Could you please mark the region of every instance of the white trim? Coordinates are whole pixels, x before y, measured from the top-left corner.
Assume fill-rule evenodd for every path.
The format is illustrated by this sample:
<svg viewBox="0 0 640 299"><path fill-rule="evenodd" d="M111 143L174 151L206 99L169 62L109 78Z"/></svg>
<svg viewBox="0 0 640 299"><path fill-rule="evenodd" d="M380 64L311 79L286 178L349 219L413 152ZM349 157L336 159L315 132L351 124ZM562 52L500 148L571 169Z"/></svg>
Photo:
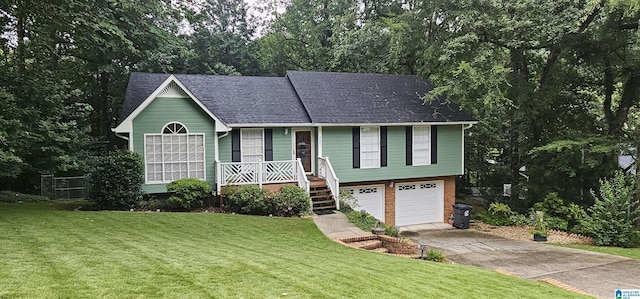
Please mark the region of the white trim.
<svg viewBox="0 0 640 299"><path fill-rule="evenodd" d="M474 124L470 124L467 126L462 125L462 138L461 143L462 151L462 155L461 162L462 160L461 167L461 173L459 174L464 175L465 173L465 130L469 129L474 126L472 125Z"/></svg>
<svg viewBox="0 0 640 299"><path fill-rule="evenodd" d="M152 102L157 98L159 94L163 92L166 87L173 82L179 87L208 115L215 121L215 132L225 132L230 131L230 128L225 124L216 116L179 81L176 76L172 74L150 95L128 116L115 128L111 130L114 132L121 133L132 132L133 128L133 120Z"/></svg>
<svg viewBox="0 0 640 299"><path fill-rule="evenodd" d="M310 152L311 158L311 171L306 173L307 174L313 174L315 169L316 159L315 160L316 155L315 146L315 134L313 128L314 127L307 127L305 128L291 128L291 132L292 140L291 144L292 154L292 159L296 160L297 159L296 154L296 134L294 134L298 131L309 131L311 140L309 140L309 144L311 149L311 154Z"/></svg>
<svg viewBox="0 0 640 299"><path fill-rule="evenodd" d="M206 133L198 133L176 134L152 133L144 133L143 136L143 148L145 179L145 184L165 184L169 183L174 180L164 180L165 173L164 160L164 152L162 161L163 169L162 177L163 175L163 181L148 181L147 163L148 163L146 147L147 136L162 136L183 135L187 136L187 146L188 144L188 135L197 136L202 136L203 156L203 178L200 180L207 181L207 163L206 152L207 154L206 145ZM189 162L187 162L187 177L189 177Z"/></svg>
<svg viewBox="0 0 640 299"><path fill-rule="evenodd" d="M380 159L381 152L381 140L380 133L381 135L381 130L379 126L361 126L360 128L359 126L360 134L359 138L360 146L359 144L360 155L359 153L360 161L360 169L374 169L381 168L381 157ZM373 166L364 166L363 159L363 142L362 144L363 136L363 131L367 131L372 129L375 129L377 132L377 165Z"/></svg>
<svg viewBox="0 0 640 299"><path fill-rule="evenodd" d="M178 124L182 126L185 130L187 135L188 133L189 135L189 131L187 127L187 126L180 122L176 121L172 121L167 123L162 127L161 132L161 134L170 134L168 133L164 133L165 129L171 124Z"/></svg>
<svg viewBox="0 0 640 299"><path fill-rule="evenodd" d="M324 156L323 155L322 143L323 141L323 133L321 125L317 130L318 130L317 144L318 152L317 156L320 157Z"/></svg>
<svg viewBox="0 0 640 299"><path fill-rule="evenodd" d="M171 98L186 98L190 97L174 82L170 82L157 96L158 97Z"/></svg>
<svg viewBox="0 0 640 299"><path fill-rule="evenodd" d="M343 126L348 127L371 126L410 126L417 125L415 126L438 125L473 125L478 123L478 121L463 121L459 122L410 122L388 123L249 123L233 124L229 124L226 126L230 128L253 127L298 127L302 128L307 127L320 127L324 126L329 127L336 127Z"/></svg>

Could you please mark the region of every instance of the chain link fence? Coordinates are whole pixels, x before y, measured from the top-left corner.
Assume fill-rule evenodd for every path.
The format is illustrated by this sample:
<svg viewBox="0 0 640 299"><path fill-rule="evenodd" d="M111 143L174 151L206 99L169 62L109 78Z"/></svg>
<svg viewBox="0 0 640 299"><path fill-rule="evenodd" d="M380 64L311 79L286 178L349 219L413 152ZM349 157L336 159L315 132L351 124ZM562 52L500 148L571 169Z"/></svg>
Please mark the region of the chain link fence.
<svg viewBox="0 0 640 299"><path fill-rule="evenodd" d="M48 173L47 175L41 175L41 195L46 196L53 200L78 200L87 199L88 188L87 183L87 176L63 177L57 177Z"/></svg>

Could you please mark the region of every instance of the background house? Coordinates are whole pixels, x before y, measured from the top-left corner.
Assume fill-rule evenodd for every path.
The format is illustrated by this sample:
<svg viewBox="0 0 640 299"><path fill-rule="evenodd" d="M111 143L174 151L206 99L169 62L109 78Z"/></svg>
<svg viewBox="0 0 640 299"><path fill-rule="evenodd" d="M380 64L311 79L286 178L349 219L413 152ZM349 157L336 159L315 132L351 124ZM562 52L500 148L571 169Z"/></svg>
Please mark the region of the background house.
<svg viewBox="0 0 640 299"><path fill-rule="evenodd" d="M235 184L256 184L297 183L322 202L341 191L347 190L357 198L359 206L386 223L400 225L445 221L455 200L455 176L464 173L464 131L476 121L453 103L442 100L424 104L422 96L434 87L417 76L289 71L285 77L252 77L131 73L120 122L113 132L128 141L129 149L143 155L145 163L145 191L150 192L166 192L166 183L182 177L195 177L209 182L216 187ZM335 207L336 203L317 207Z"/></svg>

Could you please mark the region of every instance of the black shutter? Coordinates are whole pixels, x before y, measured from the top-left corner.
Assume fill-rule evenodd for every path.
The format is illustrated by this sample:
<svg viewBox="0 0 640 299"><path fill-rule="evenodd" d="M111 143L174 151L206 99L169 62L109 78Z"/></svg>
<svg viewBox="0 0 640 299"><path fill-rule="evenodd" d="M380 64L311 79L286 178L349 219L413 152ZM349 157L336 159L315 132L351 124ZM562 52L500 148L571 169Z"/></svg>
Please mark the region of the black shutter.
<svg viewBox="0 0 640 299"><path fill-rule="evenodd" d="M352 148L353 154L352 152L353 160L353 168L360 168L360 128L358 127L353 127L352 130L352 144L353 144Z"/></svg>
<svg viewBox="0 0 640 299"><path fill-rule="evenodd" d="M273 133L272 129L264 129L264 139L265 137L264 143L264 147L265 145L264 151L265 161L273 161Z"/></svg>
<svg viewBox="0 0 640 299"><path fill-rule="evenodd" d="M233 129L231 133L232 141L232 162L241 162L241 158L240 139L240 130L238 129Z"/></svg>
<svg viewBox="0 0 640 299"><path fill-rule="evenodd" d="M413 130L412 126L407 126L405 132L406 130L406 165L412 165L412 152L413 154L412 145L412 140Z"/></svg>
<svg viewBox="0 0 640 299"><path fill-rule="evenodd" d="M380 161L381 167L386 167L387 165L387 128L388 127L384 126L380 128Z"/></svg>
<svg viewBox="0 0 640 299"><path fill-rule="evenodd" d="M438 127L436 126L431 126L431 164L437 164L437 137Z"/></svg>

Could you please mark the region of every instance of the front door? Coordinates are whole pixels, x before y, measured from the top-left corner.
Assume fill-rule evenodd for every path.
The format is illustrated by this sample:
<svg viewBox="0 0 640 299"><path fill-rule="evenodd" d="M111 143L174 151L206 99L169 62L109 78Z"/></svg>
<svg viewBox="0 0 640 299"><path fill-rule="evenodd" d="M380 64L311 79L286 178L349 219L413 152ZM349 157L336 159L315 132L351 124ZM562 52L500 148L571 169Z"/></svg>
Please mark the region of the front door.
<svg viewBox="0 0 640 299"><path fill-rule="evenodd" d="M304 168L305 172L310 173L312 170L312 146L311 131L295 131L295 157L300 158Z"/></svg>

